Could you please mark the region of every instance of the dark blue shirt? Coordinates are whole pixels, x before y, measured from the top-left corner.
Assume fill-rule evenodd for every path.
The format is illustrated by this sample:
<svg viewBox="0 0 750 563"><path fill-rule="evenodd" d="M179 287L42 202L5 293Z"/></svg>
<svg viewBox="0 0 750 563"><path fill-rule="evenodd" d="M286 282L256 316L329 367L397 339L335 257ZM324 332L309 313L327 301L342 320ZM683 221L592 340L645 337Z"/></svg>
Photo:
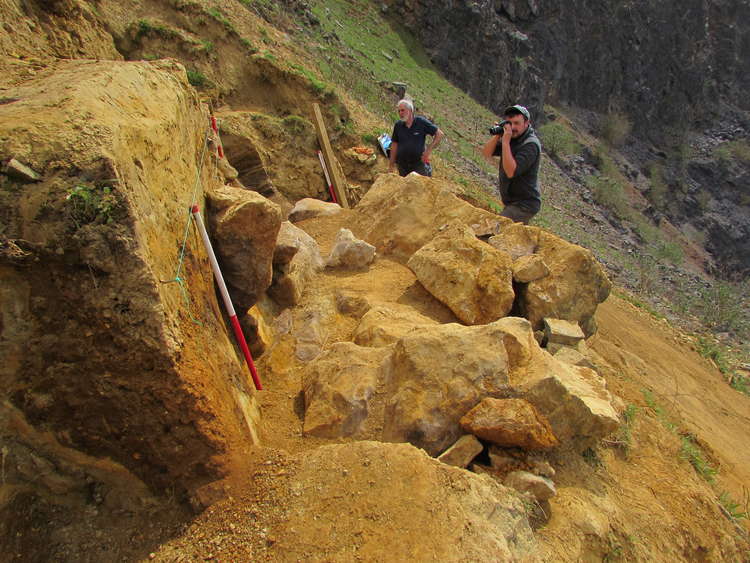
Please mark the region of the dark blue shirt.
<svg viewBox="0 0 750 563"><path fill-rule="evenodd" d="M493 154L501 157L499 168L499 191L504 205L515 205L532 213L537 213L541 206L541 196L538 184L538 174L540 165L541 143L530 125L526 132L518 138L510 140L511 153L516 161L516 170L513 178L507 178L502 165L502 146L499 140Z"/></svg>
<svg viewBox="0 0 750 563"><path fill-rule="evenodd" d="M425 139L427 134L433 136L438 132L438 127L423 117L419 116L415 116L411 127L407 127L405 123L400 120L395 123L392 136L392 142L398 143L396 157L396 162L401 165L412 165L420 161L425 148Z"/></svg>

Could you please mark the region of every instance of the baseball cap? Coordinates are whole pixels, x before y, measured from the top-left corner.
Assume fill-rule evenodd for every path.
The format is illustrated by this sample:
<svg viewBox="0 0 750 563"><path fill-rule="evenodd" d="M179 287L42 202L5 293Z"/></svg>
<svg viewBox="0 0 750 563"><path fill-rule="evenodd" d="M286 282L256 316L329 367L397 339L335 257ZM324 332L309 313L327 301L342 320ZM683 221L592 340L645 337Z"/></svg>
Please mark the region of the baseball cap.
<svg viewBox="0 0 750 563"><path fill-rule="evenodd" d="M519 105L514 105L508 107L504 110L503 115L507 115L510 113L520 112L528 121L530 118L530 114L526 107Z"/></svg>

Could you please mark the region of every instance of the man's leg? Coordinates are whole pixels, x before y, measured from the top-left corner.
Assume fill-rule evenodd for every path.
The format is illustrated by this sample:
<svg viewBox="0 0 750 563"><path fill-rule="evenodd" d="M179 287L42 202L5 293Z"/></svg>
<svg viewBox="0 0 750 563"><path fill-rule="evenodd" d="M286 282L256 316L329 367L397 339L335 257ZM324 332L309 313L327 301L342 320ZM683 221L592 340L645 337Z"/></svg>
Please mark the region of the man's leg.
<svg viewBox="0 0 750 563"><path fill-rule="evenodd" d="M509 218L515 222L523 223L524 224L528 224L535 214L525 210L519 206L513 205L506 205L500 215Z"/></svg>

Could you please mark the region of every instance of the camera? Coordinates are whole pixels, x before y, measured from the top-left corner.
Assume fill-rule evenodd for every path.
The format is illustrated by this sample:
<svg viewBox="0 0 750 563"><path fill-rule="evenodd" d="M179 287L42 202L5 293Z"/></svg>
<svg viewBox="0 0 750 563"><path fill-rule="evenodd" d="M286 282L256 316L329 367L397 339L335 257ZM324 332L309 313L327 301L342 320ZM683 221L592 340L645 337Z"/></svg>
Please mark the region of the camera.
<svg viewBox="0 0 750 563"><path fill-rule="evenodd" d="M510 122L507 120L503 120L496 125L495 125L489 128L489 134L492 135L502 135L504 132L504 125Z"/></svg>

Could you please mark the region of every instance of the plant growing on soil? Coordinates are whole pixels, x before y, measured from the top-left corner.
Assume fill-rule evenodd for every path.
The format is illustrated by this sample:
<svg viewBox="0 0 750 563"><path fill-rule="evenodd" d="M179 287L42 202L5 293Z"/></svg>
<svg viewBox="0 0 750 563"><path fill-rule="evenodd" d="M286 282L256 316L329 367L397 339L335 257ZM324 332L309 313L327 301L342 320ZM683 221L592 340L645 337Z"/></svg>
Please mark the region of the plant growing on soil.
<svg viewBox="0 0 750 563"><path fill-rule="evenodd" d="M202 72L195 70L188 69L187 74L188 80L191 85L195 87L201 87L206 86L209 82L206 76Z"/></svg>
<svg viewBox="0 0 750 563"><path fill-rule="evenodd" d="M632 125L627 116L617 111L609 111L602 119L600 126L600 134L611 146L618 147L623 143L631 131Z"/></svg>
<svg viewBox="0 0 750 563"><path fill-rule="evenodd" d="M112 222L119 203L113 187L106 185L98 187L89 183L80 183L69 190L66 200L69 204L69 215L79 229L84 224L95 222L108 224Z"/></svg>

